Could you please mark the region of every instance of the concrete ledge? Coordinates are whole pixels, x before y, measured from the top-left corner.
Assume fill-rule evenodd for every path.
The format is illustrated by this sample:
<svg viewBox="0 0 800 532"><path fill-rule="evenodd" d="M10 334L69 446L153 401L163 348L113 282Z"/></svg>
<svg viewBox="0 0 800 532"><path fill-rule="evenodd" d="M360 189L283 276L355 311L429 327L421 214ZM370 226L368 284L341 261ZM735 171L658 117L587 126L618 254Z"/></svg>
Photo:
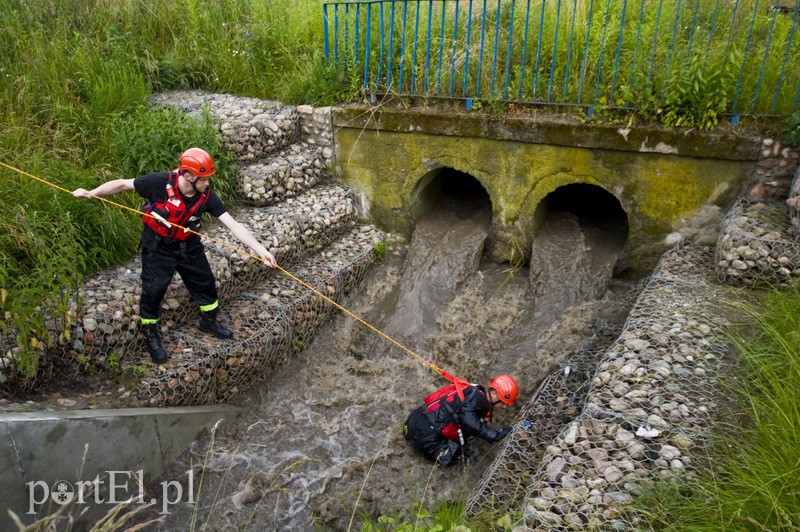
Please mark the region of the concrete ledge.
<svg viewBox="0 0 800 532"><path fill-rule="evenodd" d="M738 161L754 161L758 158L760 139L748 135L742 130L704 131L692 128L670 129L638 126L627 128L623 125L605 124L583 124L562 116L543 112L533 116L507 116L496 118L486 113L416 107L409 109L373 108L355 104L333 108L334 129L349 128L463 137L472 137L528 143L644 153L655 153Z"/></svg>
<svg viewBox="0 0 800 532"><path fill-rule="evenodd" d="M2 496L0 530L15 529L6 511L11 508L26 524L56 511L59 505L54 502L52 486L58 481L66 481L77 492L77 482L108 478L110 472L120 472L116 485L126 484L128 488L116 490L115 500L121 501L137 494L136 480L121 472L142 472L144 485L158 477L170 462L183 452L193 441L206 435L219 420L234 420L245 412L243 408L226 405L196 407L150 408L13 413L0 415L0 492ZM99 500L93 494L85 504L87 522L96 519L112 508L112 504L97 504L95 500L108 501L108 481L97 492L102 494Z"/></svg>

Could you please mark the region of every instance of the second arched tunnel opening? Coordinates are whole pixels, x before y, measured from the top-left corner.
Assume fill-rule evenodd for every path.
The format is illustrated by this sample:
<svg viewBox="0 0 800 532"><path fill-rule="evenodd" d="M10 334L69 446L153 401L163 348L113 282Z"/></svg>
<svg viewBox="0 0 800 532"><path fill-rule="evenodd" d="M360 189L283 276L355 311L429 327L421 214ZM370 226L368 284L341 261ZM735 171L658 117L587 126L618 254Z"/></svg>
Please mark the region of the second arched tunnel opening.
<svg viewBox="0 0 800 532"><path fill-rule="evenodd" d="M568 217L576 221L586 238L588 247L602 247L608 252L618 257L615 269L616 274L625 268L624 256L629 232L628 217L618 199L601 187L588 184L570 184L558 188L546 196L538 205L535 212L533 238L535 242L543 227L557 219Z"/></svg>

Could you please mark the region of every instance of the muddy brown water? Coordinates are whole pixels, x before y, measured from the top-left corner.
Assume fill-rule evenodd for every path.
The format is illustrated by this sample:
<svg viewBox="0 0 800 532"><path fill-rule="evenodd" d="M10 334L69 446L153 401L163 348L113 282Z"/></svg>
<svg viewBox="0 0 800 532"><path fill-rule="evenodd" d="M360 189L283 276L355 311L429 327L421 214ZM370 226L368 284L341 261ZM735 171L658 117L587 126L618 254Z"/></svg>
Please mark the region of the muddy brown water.
<svg viewBox="0 0 800 532"><path fill-rule="evenodd" d="M158 491L162 481L188 482L187 470L193 470L195 492L201 490L194 503L180 502L170 507L157 530L186 530L193 523L198 530L358 530L363 517L394 516L413 524L416 504L432 508L436 500L467 498L491 460L496 447L479 441L473 447L478 456L466 464L442 470L416 455L403 438L401 427L408 413L445 381L416 358L341 312L320 329L308 349L237 401L250 412L243 420L220 426L214 435L196 443L149 488ZM436 366L475 382L485 383L490 376L499 372L514 374L521 386L520 405L525 403L547 372L576 351L605 323L625 320L621 305L632 284L611 278L620 250L620 239L595 223L587 224L568 212L552 212L538 234L530 266L516 268L481 260L490 222L489 206L457 200L447 200L417 224L410 244L392 243L384 260L375 265L342 305ZM520 408L496 411L493 426L511 425ZM139 517L159 517L153 508Z"/></svg>

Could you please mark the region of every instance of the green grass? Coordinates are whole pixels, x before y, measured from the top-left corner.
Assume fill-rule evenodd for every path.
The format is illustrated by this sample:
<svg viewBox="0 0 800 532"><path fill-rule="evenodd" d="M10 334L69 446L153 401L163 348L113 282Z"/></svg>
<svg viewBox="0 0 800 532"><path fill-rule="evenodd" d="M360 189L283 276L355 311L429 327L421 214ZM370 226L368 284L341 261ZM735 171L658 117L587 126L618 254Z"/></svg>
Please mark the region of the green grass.
<svg viewBox="0 0 800 532"><path fill-rule="evenodd" d="M367 40L369 44L369 90L406 95L472 97L487 103L498 100L635 108L638 115L667 125L713 128L722 112L788 115L792 110L800 75L791 60L800 49L792 15L778 14L756 0L675 2L609 0L589 2L458 2L443 3L399 4L371 8L329 10L330 48L342 70L362 72ZM358 63L355 59L356 28L358 32ZM783 89L774 94L779 78ZM371 16L368 39L366 17Z"/></svg>
<svg viewBox="0 0 800 532"><path fill-rule="evenodd" d="M7 168L0 167L0 314L0 337L12 338L20 354L20 367L32 376L36 370L39 356L56 340L48 335L45 321L56 319L66 332L70 325L65 316L68 298L82 276L129 259L135 251L142 222L136 214L105 205L73 198L68 192L78 187L90 189L107 180L174 168L180 153L192 144L206 148L217 160L215 188L228 203L235 202L232 179L235 169L231 156L220 147L209 119L189 119L169 111L150 111L146 100L155 91L193 88L296 103L331 104L343 98L345 87L322 60L322 23L318 1L195 0L0 0L0 36L4 44L0 51L0 162L51 182L53 187ZM128 192L112 199L130 207L141 207L139 196Z"/></svg>
<svg viewBox="0 0 800 532"><path fill-rule="evenodd" d="M640 510L654 530L697 531L753 530L795 531L800 529L800 396L800 292L774 292L765 296L759 304L746 309L754 329L736 333L735 341L742 353L741 376L737 379L728 378L730 396L739 400L730 410L736 414L720 420L715 432L715 445L709 460L710 468L700 476L680 485L664 483L656 485L638 500Z"/></svg>

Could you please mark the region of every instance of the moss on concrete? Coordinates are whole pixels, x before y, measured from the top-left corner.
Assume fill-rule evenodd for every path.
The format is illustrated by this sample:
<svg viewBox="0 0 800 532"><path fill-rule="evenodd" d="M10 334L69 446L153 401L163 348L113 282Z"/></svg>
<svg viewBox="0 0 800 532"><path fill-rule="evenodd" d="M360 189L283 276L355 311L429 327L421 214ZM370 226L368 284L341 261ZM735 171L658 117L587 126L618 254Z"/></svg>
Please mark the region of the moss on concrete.
<svg viewBox="0 0 800 532"><path fill-rule="evenodd" d="M563 185L586 184L600 187L618 199L629 219L629 245L632 262L644 262L659 249L658 244L678 220L689 217L705 204L714 203L724 208L730 205L752 166L751 161L721 157L692 157L646 150L622 150L611 148L558 145L479 136L487 122L474 121L466 123L464 136L458 136L460 121L452 117L447 124L447 134L429 134L420 131L431 128L428 115L418 117L421 125L414 127L413 114L399 118L393 114L389 117L410 125L402 132L398 124L391 124L392 131L384 129L386 116L373 123L377 128L357 128L338 123L336 137L337 155L344 181L364 193L369 203L369 221L388 231L412 232L414 218L429 209L436 200L421 194L420 180L429 179L441 168L451 168L469 174L482 184L492 200L493 221L491 239L496 257L503 258L512 239L529 247L536 226L535 209L547 195ZM445 127L445 117L435 116L439 130ZM577 144L579 135L574 130L571 135Z"/></svg>

